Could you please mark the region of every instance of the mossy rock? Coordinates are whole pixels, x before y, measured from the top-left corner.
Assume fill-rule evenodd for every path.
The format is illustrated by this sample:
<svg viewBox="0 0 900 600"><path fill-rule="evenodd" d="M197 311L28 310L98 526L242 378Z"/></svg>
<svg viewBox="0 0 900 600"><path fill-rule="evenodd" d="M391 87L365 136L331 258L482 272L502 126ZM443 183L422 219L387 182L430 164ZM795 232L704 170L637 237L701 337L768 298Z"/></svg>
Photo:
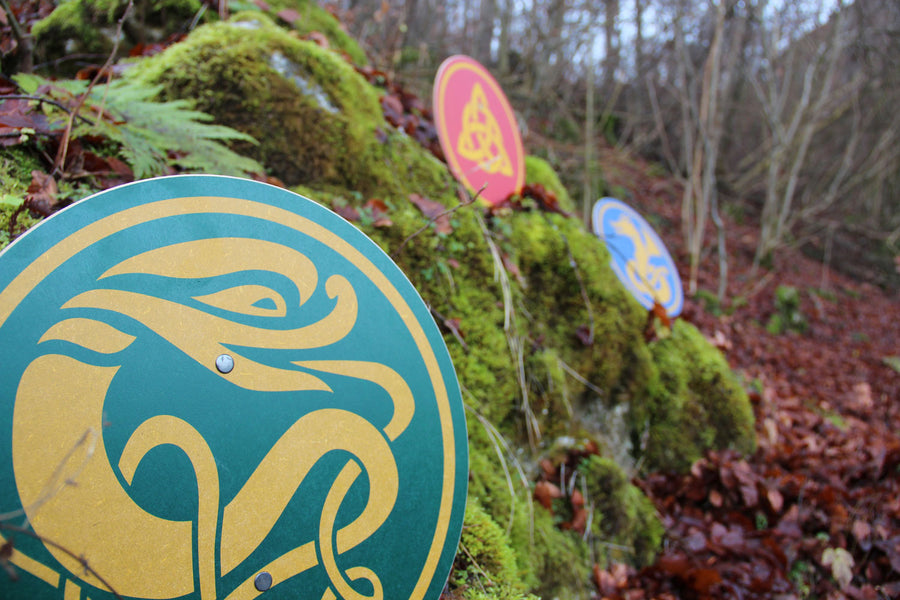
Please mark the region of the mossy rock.
<svg viewBox="0 0 900 600"><path fill-rule="evenodd" d="M533 343L532 364L542 365L545 377L536 369L536 377L543 378L545 394L538 394L537 412L546 413L547 432L550 437L573 432L569 429L572 411L578 412L583 403L597 400L597 389L603 392L603 401L613 402L635 348L643 343L641 332L644 312L625 290L608 267L609 255L597 238L587 233L576 219L532 212L513 215L508 228L510 252L514 254L524 282L523 301L524 312L531 316L528 325L529 336ZM590 381L594 389L587 388L580 380Z"/></svg>
<svg viewBox="0 0 900 600"><path fill-rule="evenodd" d="M567 190L562 183L558 175L549 162L539 157L532 155L525 155L525 161L526 177L525 179L527 184L540 184L553 193L557 198L560 208L566 212L570 212L574 211L575 207Z"/></svg>
<svg viewBox="0 0 900 600"><path fill-rule="evenodd" d="M331 47L343 53L356 65L363 65L367 63L367 57L359 45L344 29L336 17L324 9L316 2L309 0L273 0L266 3L269 8L268 13L272 15L283 15L290 19L289 26L302 35L317 33L324 35ZM256 6L248 3L251 8Z"/></svg>
<svg viewBox="0 0 900 600"><path fill-rule="evenodd" d="M112 51L118 22L122 17L128 5L128 0L66 0L61 2L51 14L34 24L32 29L37 55L41 62L49 62L74 54L84 54L107 55ZM123 24L124 43L120 43L119 52L123 56L133 44L161 42L174 33L185 33L187 25L201 11L202 3L198 0L138 0Z"/></svg>
<svg viewBox="0 0 900 600"><path fill-rule="evenodd" d="M628 477L621 467L609 458L594 455L589 457L579 465L578 472L585 477L587 493L586 502L594 507L593 533L599 541L598 548L605 556L607 562L623 562L643 566L652 563L660 547L664 533L664 528L658 517L651 501L635 486L631 484Z"/></svg>
<svg viewBox="0 0 900 600"><path fill-rule="evenodd" d="M516 559L505 533L477 501L472 501L467 504L460 544L460 549L455 560L449 583L455 591L455 597L470 600L480 600L489 598L499 600L513 600L533 598L527 594L517 575Z"/></svg>
<svg viewBox="0 0 900 600"><path fill-rule="evenodd" d="M186 40L153 57L140 61L127 75L149 84L162 84L164 99L185 98L195 100L197 109L215 116L217 122L248 134L260 142L258 146L241 146L236 149L266 165L272 174L291 186L302 184L317 188L335 186L361 194L365 198L390 196L399 192L401 182L410 180L408 171L426 162L437 163L416 149L419 160L409 160L414 142L384 122L379 102L381 91L369 84L341 55L282 28L259 11L236 14L230 21L198 27Z"/></svg>
<svg viewBox="0 0 900 600"><path fill-rule="evenodd" d="M677 319L672 326L671 334L650 344L643 350L651 361L639 376L645 383L640 394L632 398L631 413L633 432L642 436L642 456L650 470L685 470L707 450L733 448L743 453L753 453L756 441L753 411L745 390L721 353L709 344L693 325Z"/></svg>
<svg viewBox="0 0 900 600"><path fill-rule="evenodd" d="M40 62L50 62L72 54L94 54L100 56L109 54L113 49L116 29L128 4L127 0L63 0L50 15L34 24L32 31ZM137 0L123 24L124 42L119 45L119 55L124 57L133 45L164 42L174 34L185 34L194 19L199 17L201 23L219 20L215 10L204 10L201 0ZM366 64L366 55L357 43L344 31L336 18L311 0L276 0L268 3L268 10L264 11L252 2L233 2L229 4L276 18L300 35L320 34L331 48L343 53L356 64Z"/></svg>

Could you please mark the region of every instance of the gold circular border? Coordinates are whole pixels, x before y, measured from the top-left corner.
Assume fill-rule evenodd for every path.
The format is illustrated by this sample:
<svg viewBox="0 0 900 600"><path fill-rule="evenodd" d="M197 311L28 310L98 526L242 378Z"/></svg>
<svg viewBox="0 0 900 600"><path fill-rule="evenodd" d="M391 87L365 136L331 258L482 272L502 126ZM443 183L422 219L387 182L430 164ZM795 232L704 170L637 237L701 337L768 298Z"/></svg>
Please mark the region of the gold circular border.
<svg viewBox="0 0 900 600"><path fill-rule="evenodd" d="M283 225L318 240L337 252L370 279L386 297L403 321L420 351L434 388L443 435L444 467L441 502L433 541L418 581L409 600L422 600L436 570L448 531L453 502L456 462L454 436L450 402L437 359L421 325L399 292L382 272L354 246L326 228L293 212L256 201L227 197L197 196L156 201L124 210L98 220L67 236L48 249L11 281L0 294L0 327L37 284L44 280L50 273L79 252L105 238L131 227L165 217L198 214L225 214L259 218ZM49 568L16 550L12 562L47 581Z"/></svg>

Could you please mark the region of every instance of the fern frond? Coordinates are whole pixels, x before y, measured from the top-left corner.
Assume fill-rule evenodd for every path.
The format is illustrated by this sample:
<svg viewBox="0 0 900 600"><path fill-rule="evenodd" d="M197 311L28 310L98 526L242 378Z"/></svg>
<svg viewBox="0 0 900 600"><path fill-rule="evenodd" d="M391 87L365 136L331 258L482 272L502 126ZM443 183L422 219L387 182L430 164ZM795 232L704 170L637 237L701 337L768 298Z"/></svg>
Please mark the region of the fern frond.
<svg viewBox="0 0 900 600"><path fill-rule="evenodd" d="M101 135L119 144L122 156L132 169L137 179L166 174L172 167L184 172L201 172L240 176L255 172L263 172L264 168L256 161L238 154L227 146L232 142L258 143L251 136L222 125L211 123L213 117L193 108L193 103L186 100L156 101L162 88L155 86L148 86L126 78L92 88L82 110L82 116L89 117L92 123L79 122L74 130L75 135ZM87 92L87 83L80 81L51 81L32 75L16 76L16 82L28 93L36 93L40 89L49 89L49 96L70 95L71 99Z"/></svg>

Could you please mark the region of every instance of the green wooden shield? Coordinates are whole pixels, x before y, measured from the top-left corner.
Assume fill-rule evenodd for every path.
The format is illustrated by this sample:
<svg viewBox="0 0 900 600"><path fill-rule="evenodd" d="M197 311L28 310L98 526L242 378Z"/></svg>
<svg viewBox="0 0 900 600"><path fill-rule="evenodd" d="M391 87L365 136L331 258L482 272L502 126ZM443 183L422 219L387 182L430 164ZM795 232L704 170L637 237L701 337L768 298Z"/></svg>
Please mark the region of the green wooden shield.
<svg viewBox="0 0 900 600"><path fill-rule="evenodd" d="M455 554L464 515L468 463L465 421L455 373L441 336L417 292L393 262L363 234L336 215L302 196L258 182L215 176L176 176L134 183L92 196L56 214L0 253L0 530L15 580L0 571L0 597L11 599L197 598L430 599L439 597Z"/></svg>

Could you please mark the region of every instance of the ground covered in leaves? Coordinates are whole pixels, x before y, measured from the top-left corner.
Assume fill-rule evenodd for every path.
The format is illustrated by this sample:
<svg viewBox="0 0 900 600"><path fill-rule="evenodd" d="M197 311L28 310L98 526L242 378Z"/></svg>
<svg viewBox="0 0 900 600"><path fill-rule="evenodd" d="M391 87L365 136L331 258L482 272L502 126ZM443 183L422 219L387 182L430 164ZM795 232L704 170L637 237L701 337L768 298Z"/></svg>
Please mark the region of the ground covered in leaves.
<svg viewBox="0 0 900 600"><path fill-rule="evenodd" d="M751 270L757 235L750 218L745 226L732 220L727 224L728 300L720 306L713 295L718 285L718 258L713 250L705 259L698 297L687 299L683 315L721 349L753 390L759 445L757 452L745 458L732 453L711 453L684 475L652 474L638 482L655 503L667 529L668 542L655 564L638 572L622 565L594 572L599 598L836 598L875 599L900 597L900 321L900 298L867 283L848 278L788 247L778 252L771 267ZM688 266L687 255L680 256L680 190L667 179L646 177L646 168L608 152L603 163L610 183L631 191L633 204L654 223L679 265Z"/></svg>

